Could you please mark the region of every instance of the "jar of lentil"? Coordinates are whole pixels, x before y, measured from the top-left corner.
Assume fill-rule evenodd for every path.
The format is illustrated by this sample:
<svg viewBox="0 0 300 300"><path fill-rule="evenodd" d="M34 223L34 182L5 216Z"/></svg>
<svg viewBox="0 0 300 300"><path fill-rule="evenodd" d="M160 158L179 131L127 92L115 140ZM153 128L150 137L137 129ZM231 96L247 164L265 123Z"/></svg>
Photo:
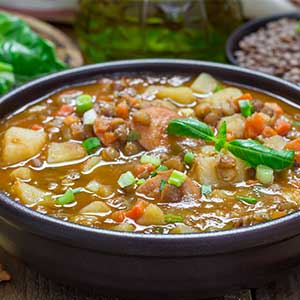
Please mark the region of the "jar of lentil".
<svg viewBox="0 0 300 300"><path fill-rule="evenodd" d="M79 12L76 23L76 30L79 43L87 63L121 59L158 57L163 58L185 58L218 61L225 61L224 46L227 38L233 29L239 25L242 19L239 0L121 0L81 0Z"/></svg>

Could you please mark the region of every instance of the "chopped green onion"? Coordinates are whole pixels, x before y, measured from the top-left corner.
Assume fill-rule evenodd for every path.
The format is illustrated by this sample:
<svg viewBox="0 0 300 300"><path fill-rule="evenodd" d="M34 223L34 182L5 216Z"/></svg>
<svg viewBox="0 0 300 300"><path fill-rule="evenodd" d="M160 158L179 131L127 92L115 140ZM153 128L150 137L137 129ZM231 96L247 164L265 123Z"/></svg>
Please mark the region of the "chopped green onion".
<svg viewBox="0 0 300 300"><path fill-rule="evenodd" d="M78 96L76 99L76 111L82 113L87 111L91 109L93 105L93 101L91 96L87 94L85 94Z"/></svg>
<svg viewBox="0 0 300 300"><path fill-rule="evenodd" d="M61 196L56 199L57 204L63 205L71 203L75 201L74 192L70 189L68 190Z"/></svg>
<svg viewBox="0 0 300 300"><path fill-rule="evenodd" d="M263 165L258 165L256 168L256 178L260 183L265 184L272 184L274 180L274 173L273 169L267 166Z"/></svg>
<svg viewBox="0 0 300 300"><path fill-rule="evenodd" d="M257 199L253 197L237 196L237 199L244 202L251 204L255 204L257 203Z"/></svg>
<svg viewBox="0 0 300 300"><path fill-rule="evenodd" d="M87 111L83 114L83 121L84 125L92 125L94 124L97 117L97 114L95 110L93 109L91 109Z"/></svg>
<svg viewBox="0 0 300 300"><path fill-rule="evenodd" d="M141 163L144 164L150 164L157 167L158 166L160 165L161 161L159 157L157 157L149 155L143 155L140 160Z"/></svg>
<svg viewBox="0 0 300 300"><path fill-rule="evenodd" d="M300 31L300 20L298 20L296 27L296 33L298 33L299 35Z"/></svg>
<svg viewBox="0 0 300 300"><path fill-rule="evenodd" d="M299 127L300 126L300 122L298 121L293 121L292 120L291 125L295 127Z"/></svg>
<svg viewBox="0 0 300 300"><path fill-rule="evenodd" d="M127 141L132 142L136 141L140 139L140 133L135 131L130 131L127 137Z"/></svg>
<svg viewBox="0 0 300 300"><path fill-rule="evenodd" d="M143 178L139 179L138 179L136 183L137 185L141 185L147 181Z"/></svg>
<svg viewBox="0 0 300 300"><path fill-rule="evenodd" d="M167 171L168 169L169 168L163 165L161 165L159 166L153 171L152 171L150 175L152 176L150 177L153 177L157 175L159 173L157 172L163 171Z"/></svg>
<svg viewBox="0 0 300 300"><path fill-rule="evenodd" d="M127 187L134 184L136 180L133 174L131 173L133 172L128 171L124 173L119 177L118 182L119 186L122 188Z"/></svg>
<svg viewBox="0 0 300 300"><path fill-rule="evenodd" d="M82 144L85 149L89 155L91 153L100 147L101 147L101 144L99 139L95 137L90 137L92 138L89 138L83 141Z"/></svg>
<svg viewBox="0 0 300 300"><path fill-rule="evenodd" d="M187 177L187 175L179 171L175 170L171 173L171 174L168 180L168 183L177 186L175 187L180 187L185 181Z"/></svg>
<svg viewBox="0 0 300 300"><path fill-rule="evenodd" d="M192 164L194 160L195 156L192 152L187 152L186 154L185 152L184 158L184 162L188 164Z"/></svg>
<svg viewBox="0 0 300 300"><path fill-rule="evenodd" d="M79 188L72 189L73 194L76 194L82 192L83 189L81 187L77 187Z"/></svg>
<svg viewBox="0 0 300 300"><path fill-rule="evenodd" d="M224 89L225 88L221 85L217 85L215 89L214 88L213 93L215 93L219 91Z"/></svg>
<svg viewBox="0 0 300 300"><path fill-rule="evenodd" d="M251 116L253 112L253 107L250 101L248 100L240 100L238 101L241 111L242 115L245 117Z"/></svg>
<svg viewBox="0 0 300 300"><path fill-rule="evenodd" d="M166 223L170 223L183 222L183 217L178 215L170 214L165 214L165 221Z"/></svg>
<svg viewBox="0 0 300 300"><path fill-rule="evenodd" d="M203 184L201 187L202 196L203 195L205 196L211 193L212 191L212 186L209 184Z"/></svg>
<svg viewBox="0 0 300 300"><path fill-rule="evenodd" d="M160 191L161 191L165 188L167 181L168 180L162 179L160 183Z"/></svg>

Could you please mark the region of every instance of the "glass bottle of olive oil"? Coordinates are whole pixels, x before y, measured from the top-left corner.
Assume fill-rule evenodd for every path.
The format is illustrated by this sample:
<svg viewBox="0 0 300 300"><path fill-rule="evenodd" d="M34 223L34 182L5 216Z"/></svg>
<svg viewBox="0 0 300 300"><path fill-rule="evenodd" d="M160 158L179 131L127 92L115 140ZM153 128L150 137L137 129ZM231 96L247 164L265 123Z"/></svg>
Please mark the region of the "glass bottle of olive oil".
<svg viewBox="0 0 300 300"><path fill-rule="evenodd" d="M80 9L77 17L76 26L78 41L87 63L122 59L159 57L160 58L185 58L217 61L221 62L225 60L224 48L227 37L235 27L241 23L242 19L239 0L80 0Z"/></svg>

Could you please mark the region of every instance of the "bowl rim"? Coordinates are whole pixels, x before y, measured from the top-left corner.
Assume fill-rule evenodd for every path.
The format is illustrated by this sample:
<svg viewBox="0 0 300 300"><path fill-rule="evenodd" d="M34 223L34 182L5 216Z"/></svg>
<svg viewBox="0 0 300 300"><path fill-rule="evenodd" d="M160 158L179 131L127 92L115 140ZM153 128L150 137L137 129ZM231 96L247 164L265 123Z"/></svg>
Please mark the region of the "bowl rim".
<svg viewBox="0 0 300 300"><path fill-rule="evenodd" d="M225 47L225 50L227 58L230 63L235 65L240 66L235 58L234 52L239 48L238 43L246 36L257 31L259 29L265 26L269 22L278 20L282 18L300 19L300 12L293 12L291 13L286 13L263 17L251 20L242 25L238 27L232 32L227 40Z"/></svg>
<svg viewBox="0 0 300 300"><path fill-rule="evenodd" d="M123 232L85 226L69 222L38 212L19 203L0 191L0 220L12 225L20 231L25 231L32 234L76 247L88 249L113 255L161 257L179 257L222 254L278 243L284 240L300 234L300 212L295 212L278 219L251 226L222 231L184 234L150 234ZM75 68L45 76L30 82L4 95L0 100L0 106L9 99L40 85L42 86L54 80L61 80L60 87L64 88L68 86L67 81L63 80L66 76L79 73L88 76L96 72L101 74L101 70L127 67L132 68L127 73L134 72L135 67L142 65L146 70L152 66L157 65L186 67L190 66L201 67L236 73L268 81L280 86L285 86L295 92L300 93L300 88L279 78L258 72L230 65L200 61L177 59L137 59L102 63Z"/></svg>

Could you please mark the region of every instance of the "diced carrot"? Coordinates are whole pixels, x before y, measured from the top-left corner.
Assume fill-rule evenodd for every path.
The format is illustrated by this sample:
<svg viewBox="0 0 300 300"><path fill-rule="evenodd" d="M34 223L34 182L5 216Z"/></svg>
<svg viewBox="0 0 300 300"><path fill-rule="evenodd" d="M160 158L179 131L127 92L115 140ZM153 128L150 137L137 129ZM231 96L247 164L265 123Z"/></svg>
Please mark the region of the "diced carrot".
<svg viewBox="0 0 300 300"><path fill-rule="evenodd" d="M244 134L245 138L255 138L260 134L261 134L265 126L265 121L263 117L258 113L254 113L254 114L246 119L245 125L245 129Z"/></svg>
<svg viewBox="0 0 300 300"><path fill-rule="evenodd" d="M275 122L274 128L279 135L283 135L282 136L287 134L291 128L291 124L283 120L279 119Z"/></svg>
<svg viewBox="0 0 300 300"><path fill-rule="evenodd" d="M231 141L235 138L233 133L229 132L227 132L226 137L226 141Z"/></svg>
<svg viewBox="0 0 300 300"><path fill-rule="evenodd" d="M264 137L270 137L276 135L277 133L272 127L268 126L267 126L263 129L262 134Z"/></svg>
<svg viewBox="0 0 300 300"><path fill-rule="evenodd" d="M120 223L123 222L126 217L126 212L124 211L117 211L111 214L111 218L115 221Z"/></svg>
<svg viewBox="0 0 300 300"><path fill-rule="evenodd" d="M43 126L36 124L34 124L31 128L32 130L36 130L37 131L43 129Z"/></svg>
<svg viewBox="0 0 300 300"><path fill-rule="evenodd" d="M80 120L76 117L74 116L66 116L63 122L64 122L64 124L68 126L71 125L71 124L76 122Z"/></svg>
<svg viewBox="0 0 300 300"><path fill-rule="evenodd" d="M251 94L249 93L245 93L239 97L234 99L233 101L235 105L239 107L239 100L252 100L253 98Z"/></svg>
<svg viewBox="0 0 300 300"><path fill-rule="evenodd" d="M296 152L295 155L295 159L296 163L298 163L299 165L300 161L300 153L298 152Z"/></svg>
<svg viewBox="0 0 300 300"><path fill-rule="evenodd" d="M129 108L125 100L116 105L116 114L117 116L122 118L124 119L128 119L129 113Z"/></svg>
<svg viewBox="0 0 300 300"><path fill-rule="evenodd" d="M123 98L127 101L130 106L134 106L137 102L137 99L129 95L126 94L121 97Z"/></svg>
<svg viewBox="0 0 300 300"><path fill-rule="evenodd" d="M115 133L113 132L104 132L102 137L100 137L100 138L104 145L109 145L113 143L117 140L117 137Z"/></svg>
<svg viewBox="0 0 300 300"><path fill-rule="evenodd" d="M102 134L110 129L111 125L110 126L111 121L103 116L99 117L98 116L94 124L93 128L96 135L102 135Z"/></svg>
<svg viewBox="0 0 300 300"><path fill-rule="evenodd" d="M58 111L57 110L56 115L61 116L67 116L73 113L74 112L74 108L72 106L68 105L62 105Z"/></svg>
<svg viewBox="0 0 300 300"><path fill-rule="evenodd" d="M143 200L139 200L130 210L126 212L126 216L134 220L136 220L140 218L143 214L145 210L145 209L148 205L148 203L147 202Z"/></svg>
<svg viewBox="0 0 300 300"><path fill-rule="evenodd" d="M152 172L155 168L156 167L151 164L140 164L135 167L134 172L135 176L139 176L141 174L145 172Z"/></svg>
<svg viewBox="0 0 300 300"><path fill-rule="evenodd" d="M285 145L285 149L297 151L300 151L300 138L297 138L289 142Z"/></svg>
<svg viewBox="0 0 300 300"><path fill-rule="evenodd" d="M275 102L269 102L265 103L265 106L273 110L274 114L278 116L283 114L284 112L282 108Z"/></svg>

